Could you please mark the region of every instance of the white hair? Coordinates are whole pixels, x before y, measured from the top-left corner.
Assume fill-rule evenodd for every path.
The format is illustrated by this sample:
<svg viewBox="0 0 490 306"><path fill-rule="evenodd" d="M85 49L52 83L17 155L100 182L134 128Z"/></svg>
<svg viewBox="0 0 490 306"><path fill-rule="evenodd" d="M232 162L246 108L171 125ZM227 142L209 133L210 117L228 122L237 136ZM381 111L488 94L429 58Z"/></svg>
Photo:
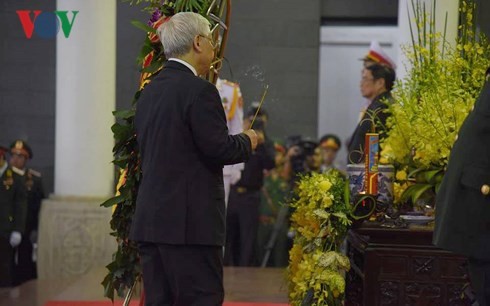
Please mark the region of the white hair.
<svg viewBox="0 0 490 306"><path fill-rule="evenodd" d="M164 53L167 59L169 58L182 56L191 50L195 36L200 35L209 36L210 28L210 23L206 18L199 14L191 12L181 12L174 15L160 26L157 31L158 35L163 46Z"/></svg>

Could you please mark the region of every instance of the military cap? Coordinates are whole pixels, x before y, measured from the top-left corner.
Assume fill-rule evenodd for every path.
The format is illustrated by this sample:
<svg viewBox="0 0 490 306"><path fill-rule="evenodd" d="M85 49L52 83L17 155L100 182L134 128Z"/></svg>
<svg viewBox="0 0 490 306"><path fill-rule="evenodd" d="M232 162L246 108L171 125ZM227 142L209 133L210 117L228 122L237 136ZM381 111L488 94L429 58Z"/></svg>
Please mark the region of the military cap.
<svg viewBox="0 0 490 306"><path fill-rule="evenodd" d="M335 150L339 150L341 147L341 142L339 138L335 135L331 134L327 134L320 139L320 147L325 148L331 148Z"/></svg>
<svg viewBox="0 0 490 306"><path fill-rule="evenodd" d="M33 158L33 154L32 151L30 147L25 141L21 140L17 140L13 142L10 147L10 151L11 153L20 154L26 156L26 158L31 159Z"/></svg>
<svg viewBox="0 0 490 306"><path fill-rule="evenodd" d="M267 111L263 108L259 108L261 109L257 112L258 109L260 105L260 102L253 102L246 115L246 117L251 118L255 117L256 112L257 114L257 117L266 119L266 120L268 119L268 115Z"/></svg>
<svg viewBox="0 0 490 306"><path fill-rule="evenodd" d="M369 61L387 66L393 69L396 69L396 65L392 59L384 51L380 45L377 41L372 41L368 52L361 60L365 61Z"/></svg>
<svg viewBox="0 0 490 306"><path fill-rule="evenodd" d="M310 156L314 154L315 153L315 149L318 147L318 143L315 142L308 139L304 140L302 140L299 145L304 151L305 156Z"/></svg>

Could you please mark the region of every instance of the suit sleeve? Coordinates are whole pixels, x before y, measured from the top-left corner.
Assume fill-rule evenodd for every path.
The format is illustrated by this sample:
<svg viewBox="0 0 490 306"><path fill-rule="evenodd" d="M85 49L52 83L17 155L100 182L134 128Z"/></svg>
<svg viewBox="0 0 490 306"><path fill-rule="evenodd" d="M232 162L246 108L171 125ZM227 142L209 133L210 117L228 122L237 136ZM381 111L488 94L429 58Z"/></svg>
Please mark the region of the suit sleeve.
<svg viewBox="0 0 490 306"><path fill-rule="evenodd" d="M200 152L207 158L212 160L217 163L226 165L239 163L248 160L252 152L250 139L243 133L236 135L228 135L228 130L225 115L217 89L210 82L201 92L189 108L189 120L193 138Z"/></svg>
<svg viewBox="0 0 490 306"><path fill-rule="evenodd" d="M26 225L27 211L27 192L24 181L20 179L14 179L15 188L14 211L14 222L13 231L17 231L21 233L25 232Z"/></svg>

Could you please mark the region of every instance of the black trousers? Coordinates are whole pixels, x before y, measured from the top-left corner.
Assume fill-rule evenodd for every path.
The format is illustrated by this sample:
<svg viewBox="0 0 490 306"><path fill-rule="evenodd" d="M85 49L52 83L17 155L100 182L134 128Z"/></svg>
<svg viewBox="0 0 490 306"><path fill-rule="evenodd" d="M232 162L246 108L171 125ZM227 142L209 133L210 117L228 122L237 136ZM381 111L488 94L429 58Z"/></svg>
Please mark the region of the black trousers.
<svg viewBox="0 0 490 306"><path fill-rule="evenodd" d="M15 279L14 278L14 270L15 266L14 261L14 250L11 246L9 240L8 235L0 233L0 287L10 287L14 286Z"/></svg>
<svg viewBox="0 0 490 306"><path fill-rule="evenodd" d="M223 258L222 247L216 246L204 246L172 245L149 243L140 243L138 245L142 267L146 306L215 306L222 305L224 299L223 278Z"/></svg>
<svg viewBox="0 0 490 306"><path fill-rule="evenodd" d="M468 262L469 272L471 283L472 288L476 295L477 300L480 306L490 306L490 261L483 261L475 259L469 258Z"/></svg>
<svg viewBox="0 0 490 306"><path fill-rule="evenodd" d="M30 280L37 278L37 269L36 262L32 261L33 249L33 245L28 237L31 235L25 235L22 240L18 248L18 264L15 270L16 278L15 285L19 285Z"/></svg>
<svg viewBox="0 0 490 306"><path fill-rule="evenodd" d="M260 190L254 191L250 191L239 193L236 187L232 187L227 210L227 217L226 221L227 231L225 249L225 257L224 261L226 266L253 266L257 265L256 258L256 245L259 222Z"/></svg>

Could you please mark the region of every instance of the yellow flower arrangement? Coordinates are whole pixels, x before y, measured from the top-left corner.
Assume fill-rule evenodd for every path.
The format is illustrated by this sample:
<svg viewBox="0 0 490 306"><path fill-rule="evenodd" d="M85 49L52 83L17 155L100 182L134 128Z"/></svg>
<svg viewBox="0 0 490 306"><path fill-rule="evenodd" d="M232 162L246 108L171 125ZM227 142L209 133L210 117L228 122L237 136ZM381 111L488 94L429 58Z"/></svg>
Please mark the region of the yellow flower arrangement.
<svg viewBox="0 0 490 306"><path fill-rule="evenodd" d="M476 33L474 22L475 3L462 0L460 7L462 24L459 28L460 35L456 43L456 47L452 47L445 39L445 33L435 31L435 20L433 16L425 16L425 9L420 4L414 5L416 24L415 34L413 38L413 48L404 48L411 69L405 78L397 83L393 92L395 101L389 108L391 115L387 122L388 136L381 145L381 160L394 164L399 169L406 169L407 178L402 171L396 174L398 194L403 188L401 202L411 197L413 202L422 197L434 197L443 176L450 152L461 125L472 108L484 83L486 69L490 66L490 46L485 36Z"/></svg>
<svg viewBox="0 0 490 306"><path fill-rule="evenodd" d="M297 190L297 198L290 203L294 211L291 218L292 228L296 233L293 247L290 251L290 262L288 271L289 285L289 297L292 305L341 305L345 290L345 282L344 275L350 268L349 259L340 253L339 249L351 222L348 217L350 213L350 209L345 199L345 179L341 173L336 171L332 171L327 174L313 174L303 177L299 183Z"/></svg>

